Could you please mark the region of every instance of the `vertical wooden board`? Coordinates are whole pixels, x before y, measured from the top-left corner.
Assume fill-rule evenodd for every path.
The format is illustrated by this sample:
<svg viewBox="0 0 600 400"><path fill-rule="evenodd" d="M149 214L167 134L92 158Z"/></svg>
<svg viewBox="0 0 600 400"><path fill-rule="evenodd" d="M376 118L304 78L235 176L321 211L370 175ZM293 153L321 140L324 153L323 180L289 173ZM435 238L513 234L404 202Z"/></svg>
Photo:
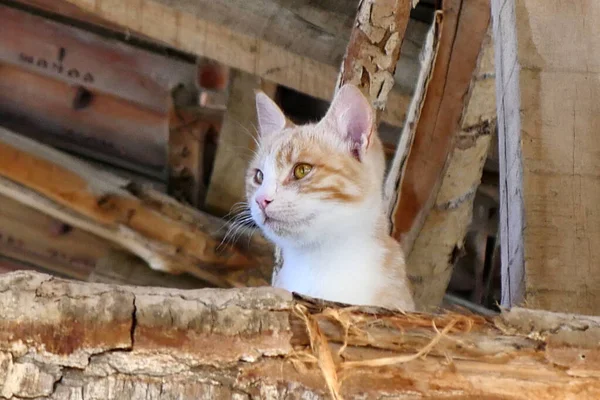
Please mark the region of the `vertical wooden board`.
<svg viewBox="0 0 600 400"><path fill-rule="evenodd" d="M169 192L173 197L196 207L200 206L205 194L204 172L204 151L207 131L211 128L211 123L197 114L183 110L177 110L172 113L170 125L169 156Z"/></svg>
<svg viewBox="0 0 600 400"><path fill-rule="evenodd" d="M256 124L255 91L261 88L260 78L242 71L233 71L231 81L227 109L219 136L219 144L205 204L206 209L216 214L223 215L229 213L233 205L245 199L245 174L248 163L253 155L252 151L255 147Z"/></svg>
<svg viewBox="0 0 600 400"><path fill-rule="evenodd" d="M473 74L477 66L481 48L489 25L490 12L488 0L451 0L443 2L443 15L439 46L420 116L416 124L415 136L400 184L398 200L393 201L391 213L393 236L402 242L409 255L428 214L435 202L454 143L456 135L462 128L461 124L465 106L469 96Z"/></svg>
<svg viewBox="0 0 600 400"><path fill-rule="evenodd" d="M600 96L600 2L571 3L555 0L507 0L493 1L494 31L497 38L498 111L499 123L502 220L501 225L502 249L503 305L510 306L524 302L529 306L557 311L596 314L600 311L600 255L595 244L600 240L600 198L598 153L600 149L600 137L596 134L600 122L600 107L597 100Z"/></svg>

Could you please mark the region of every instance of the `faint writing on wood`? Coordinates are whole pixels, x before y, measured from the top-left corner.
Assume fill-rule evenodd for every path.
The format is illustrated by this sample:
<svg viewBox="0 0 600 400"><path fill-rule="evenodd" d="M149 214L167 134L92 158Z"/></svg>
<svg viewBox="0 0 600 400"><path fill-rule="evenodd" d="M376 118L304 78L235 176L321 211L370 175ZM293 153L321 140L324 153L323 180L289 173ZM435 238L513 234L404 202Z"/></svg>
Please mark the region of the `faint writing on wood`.
<svg viewBox="0 0 600 400"><path fill-rule="evenodd" d="M75 67L69 66L64 63L67 52L66 49L61 47L59 50L56 60L48 60L42 57L37 57L33 55L22 52L19 55L19 61L46 71L53 72L60 75L65 76L74 80L79 80L88 83L93 83L95 79L91 72L86 71L82 71Z"/></svg>

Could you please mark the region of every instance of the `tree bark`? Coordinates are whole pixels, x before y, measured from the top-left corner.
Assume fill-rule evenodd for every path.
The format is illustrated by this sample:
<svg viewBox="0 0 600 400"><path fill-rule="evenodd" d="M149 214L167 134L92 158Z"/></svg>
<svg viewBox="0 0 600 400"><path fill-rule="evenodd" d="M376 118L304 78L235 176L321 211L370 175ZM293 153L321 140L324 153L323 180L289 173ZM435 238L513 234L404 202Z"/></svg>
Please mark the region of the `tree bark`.
<svg viewBox="0 0 600 400"><path fill-rule="evenodd" d="M350 398L375 399L390 398L477 398L496 399L566 398L591 399L600 396L598 337L600 330L600 318L515 309L495 319L458 313L408 314L338 305L293 297L287 292L271 288L178 290L79 283L30 272L17 272L0 276L0 396L7 399L31 398L38 399L136 400L220 398L227 399Z"/></svg>

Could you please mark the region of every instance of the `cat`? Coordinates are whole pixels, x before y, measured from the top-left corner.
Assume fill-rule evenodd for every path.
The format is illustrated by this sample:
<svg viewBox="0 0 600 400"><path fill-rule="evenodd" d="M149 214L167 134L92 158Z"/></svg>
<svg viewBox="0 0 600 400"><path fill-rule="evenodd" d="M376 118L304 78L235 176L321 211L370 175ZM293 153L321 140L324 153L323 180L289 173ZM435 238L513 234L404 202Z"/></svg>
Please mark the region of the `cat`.
<svg viewBox="0 0 600 400"><path fill-rule="evenodd" d="M267 238L282 249L283 265L273 278L272 286L312 297L354 305L376 306L411 311L415 306L407 276L403 252L399 243L387 234L388 224L383 205L383 186L385 163L383 147L375 128L374 111L367 99L355 85L346 84L337 92L325 116L317 123L294 125L267 95L259 91L255 94L258 125L258 137L256 153L247 170L246 183L247 200L252 218Z"/></svg>

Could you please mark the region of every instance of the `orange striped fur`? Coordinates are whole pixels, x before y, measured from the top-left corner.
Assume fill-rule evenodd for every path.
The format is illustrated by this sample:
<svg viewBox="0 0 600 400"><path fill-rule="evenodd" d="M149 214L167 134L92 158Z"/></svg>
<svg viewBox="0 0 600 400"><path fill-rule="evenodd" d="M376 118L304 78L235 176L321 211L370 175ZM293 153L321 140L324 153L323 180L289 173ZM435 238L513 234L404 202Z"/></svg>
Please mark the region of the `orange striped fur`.
<svg viewBox="0 0 600 400"><path fill-rule="evenodd" d="M273 279L273 285L310 296L353 304L372 305L413 310L414 305L407 277L404 258L400 245L388 235L387 222L383 208L382 191L385 164L383 147L374 127L373 110L357 88L347 85L338 92L326 116L318 123L296 126L289 122L275 104L263 94L257 94L257 107L260 133L256 154L249 166L246 178L247 198L252 217L265 235L283 249L284 266ZM307 163L312 169L299 180L294 173L295 167Z"/></svg>

